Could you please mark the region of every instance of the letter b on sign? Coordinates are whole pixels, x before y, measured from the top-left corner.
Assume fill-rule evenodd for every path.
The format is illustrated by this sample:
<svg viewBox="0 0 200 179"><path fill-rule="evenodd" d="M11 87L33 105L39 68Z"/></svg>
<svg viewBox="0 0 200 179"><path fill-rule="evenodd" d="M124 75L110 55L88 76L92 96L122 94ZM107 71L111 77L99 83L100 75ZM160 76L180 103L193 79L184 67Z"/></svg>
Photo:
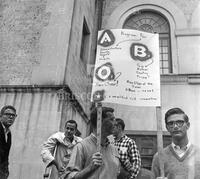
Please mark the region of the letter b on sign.
<svg viewBox="0 0 200 179"><path fill-rule="evenodd" d="M148 50L147 46L139 43L133 43L130 48L130 52L131 56L134 60L145 61L151 58L152 58L152 53Z"/></svg>

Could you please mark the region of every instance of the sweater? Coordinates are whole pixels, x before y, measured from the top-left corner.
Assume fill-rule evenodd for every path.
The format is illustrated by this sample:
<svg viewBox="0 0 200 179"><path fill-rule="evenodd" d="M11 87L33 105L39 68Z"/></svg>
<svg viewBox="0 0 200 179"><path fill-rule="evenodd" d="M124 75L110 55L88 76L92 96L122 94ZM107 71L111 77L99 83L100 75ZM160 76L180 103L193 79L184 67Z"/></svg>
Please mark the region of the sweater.
<svg viewBox="0 0 200 179"><path fill-rule="evenodd" d="M191 145L190 147L182 157L179 157L175 152L171 145L170 145L165 148L164 147L162 159L164 164L164 171L165 177L167 177L169 179L200 179L200 150L197 146ZM158 154L155 154L153 159L152 166L152 170L156 178L160 176L159 162L158 158Z"/></svg>

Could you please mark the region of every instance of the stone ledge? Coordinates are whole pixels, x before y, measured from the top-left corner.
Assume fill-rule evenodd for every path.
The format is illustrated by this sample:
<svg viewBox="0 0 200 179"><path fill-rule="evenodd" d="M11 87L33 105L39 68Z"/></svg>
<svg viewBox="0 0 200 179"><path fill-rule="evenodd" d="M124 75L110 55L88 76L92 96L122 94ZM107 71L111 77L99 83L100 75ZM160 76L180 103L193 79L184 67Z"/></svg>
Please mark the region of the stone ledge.
<svg viewBox="0 0 200 179"><path fill-rule="evenodd" d="M0 90L1 94L6 93L56 93L58 98L58 100L67 102L67 101L71 103L87 123L89 122L89 121L88 117L80 103L69 87L70 86L64 85L25 85L0 85Z"/></svg>
<svg viewBox="0 0 200 179"><path fill-rule="evenodd" d="M185 36L200 36L200 28L197 28L193 29L185 29L175 30L175 35L176 37Z"/></svg>
<svg viewBox="0 0 200 179"><path fill-rule="evenodd" d="M176 84L180 85L183 84L183 85L190 84L200 84L200 74L170 74L166 75L161 75L161 83L162 85L169 84Z"/></svg>

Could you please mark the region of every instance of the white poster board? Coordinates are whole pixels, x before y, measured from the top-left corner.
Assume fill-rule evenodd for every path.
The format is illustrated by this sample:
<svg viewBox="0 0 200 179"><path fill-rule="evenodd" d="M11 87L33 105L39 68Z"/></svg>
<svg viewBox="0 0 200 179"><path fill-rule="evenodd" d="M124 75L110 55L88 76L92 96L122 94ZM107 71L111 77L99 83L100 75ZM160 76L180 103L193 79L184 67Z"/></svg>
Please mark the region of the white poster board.
<svg viewBox="0 0 200 179"><path fill-rule="evenodd" d="M110 30L105 30L99 31L98 36L98 40L96 58L93 81L91 100L97 102L115 103L134 106L160 106L160 83L159 60L159 43L158 34L153 34L139 31L135 30L119 29L114 29Z"/></svg>

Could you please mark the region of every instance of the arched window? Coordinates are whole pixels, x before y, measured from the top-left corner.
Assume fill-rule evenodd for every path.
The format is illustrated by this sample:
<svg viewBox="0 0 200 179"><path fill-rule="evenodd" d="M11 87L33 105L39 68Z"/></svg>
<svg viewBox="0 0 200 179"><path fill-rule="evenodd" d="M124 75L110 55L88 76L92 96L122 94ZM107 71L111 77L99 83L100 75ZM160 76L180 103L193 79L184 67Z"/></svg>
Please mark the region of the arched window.
<svg viewBox="0 0 200 179"><path fill-rule="evenodd" d="M160 70L161 74L165 74L172 73L171 55L170 38L170 31L169 24L165 17L155 12L149 11L140 11L138 12L133 14L127 18L123 26L123 28L128 29L133 29L147 32L154 33L158 33L159 35L159 41L160 59Z"/></svg>

